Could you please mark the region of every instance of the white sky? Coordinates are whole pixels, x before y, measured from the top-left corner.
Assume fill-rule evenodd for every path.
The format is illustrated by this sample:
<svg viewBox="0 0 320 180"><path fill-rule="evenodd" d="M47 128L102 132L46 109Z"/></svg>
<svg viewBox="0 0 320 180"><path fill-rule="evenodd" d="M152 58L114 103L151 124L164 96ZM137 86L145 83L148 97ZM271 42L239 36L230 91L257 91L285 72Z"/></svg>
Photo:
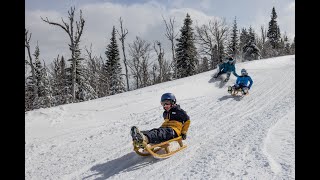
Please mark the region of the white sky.
<svg viewBox="0 0 320 180"><path fill-rule="evenodd" d="M25 113L25 179L66 179L70 180L79 179L147 179L291 179L295 179L295 55L245 62L236 64L237 74L243 68L247 69L254 82L249 95L241 99L230 96L227 92L227 86L235 83L235 77L231 76L230 81L222 88L218 82L212 82L211 78L215 70L176 80L159 84L136 90L90 101L30 111ZM175 94L178 103L189 114L191 122L187 138L184 142L188 147L184 150L165 160L157 160L151 157L141 157L134 152L129 131L131 126L136 125L142 130L152 129L161 125L163 121L162 114L163 110L160 104L161 94L171 92Z"/></svg>
<svg viewBox="0 0 320 180"><path fill-rule="evenodd" d="M129 33L127 36L126 43L132 43L136 36L139 36L151 43L156 40L160 40L164 46L166 55L170 54L170 43L165 36L165 27L162 18L162 14L167 20L171 17L175 17L176 21L176 32L178 32L183 23L186 13L189 13L193 21L193 25L208 23L211 18L226 18L228 24L232 24L236 15L239 28L252 26L260 35L260 26L268 27L268 23L270 19L272 7L274 6L278 15L277 21L282 33L286 32L291 42L295 34L295 1L291 0L244 0L240 1L236 0L202 0L198 1L188 0L163 0L157 1L135 0L58 0L54 1L46 0L26 0L25 25L28 30L32 33L31 46L32 54L38 40L40 48L40 59L44 59L47 62L52 62L55 57L59 54L69 58L70 54L68 46L69 38L65 32L59 27L48 24L42 21L40 17L46 17L55 22L62 23L61 18L68 22L68 15L67 13L71 6L76 6L76 19L78 20L80 8L83 12L83 16L86 21L81 43L82 53L85 54L84 47L89 47L92 42L93 53L98 56L101 55L105 59L105 50L110 41L112 26L119 28L119 19L121 16L124 21L124 27L128 29Z"/></svg>

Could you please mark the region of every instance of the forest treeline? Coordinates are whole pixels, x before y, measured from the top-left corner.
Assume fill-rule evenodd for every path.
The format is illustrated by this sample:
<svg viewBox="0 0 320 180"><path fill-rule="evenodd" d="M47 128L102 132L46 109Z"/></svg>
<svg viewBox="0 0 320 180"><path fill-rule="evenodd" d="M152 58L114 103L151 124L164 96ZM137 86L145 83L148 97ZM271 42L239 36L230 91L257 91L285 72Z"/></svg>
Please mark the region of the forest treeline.
<svg viewBox="0 0 320 180"><path fill-rule="evenodd" d="M164 42L156 41L150 42L137 36L133 42L126 42L126 37L129 32L125 27L123 19L119 18L119 27L112 26L110 43L106 45L105 57L92 54L92 43L90 48L80 49L81 37L84 32L85 20L80 9L79 21L75 21L75 8L71 7L68 13L68 20L62 19L62 22L53 22L47 17L41 17L42 21L52 26L57 26L68 35L68 46L72 57L63 57L58 54L52 63L47 65L40 61L40 47L38 43L34 48L29 45L33 34L25 28L25 45L27 56L25 63L25 111L41 108L45 108L65 104L85 101L108 96L137 89L156 84L193 75L214 69L227 57L232 56L237 62L241 62L295 54L295 38L290 42L286 34L281 34L279 25L277 23L277 14L273 6L271 13L271 18L267 27L261 26L260 32L255 32L252 27L238 29L236 16L230 28L225 19L214 19L202 25L194 26L191 16L187 13L179 32L174 31L176 21L173 16L166 20L163 16L164 33L168 41ZM170 43L171 52L164 52L163 43ZM155 58L151 58L151 53L157 54ZM165 58L164 53L170 54L169 58Z"/></svg>

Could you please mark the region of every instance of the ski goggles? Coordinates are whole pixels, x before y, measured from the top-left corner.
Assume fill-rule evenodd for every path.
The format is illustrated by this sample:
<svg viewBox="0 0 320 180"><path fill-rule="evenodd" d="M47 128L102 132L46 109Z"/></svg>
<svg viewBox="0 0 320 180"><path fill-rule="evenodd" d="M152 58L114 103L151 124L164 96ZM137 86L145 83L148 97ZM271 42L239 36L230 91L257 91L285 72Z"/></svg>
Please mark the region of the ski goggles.
<svg viewBox="0 0 320 180"><path fill-rule="evenodd" d="M169 100L164 100L166 101L162 101L161 104L162 106L171 105L172 105L171 101Z"/></svg>

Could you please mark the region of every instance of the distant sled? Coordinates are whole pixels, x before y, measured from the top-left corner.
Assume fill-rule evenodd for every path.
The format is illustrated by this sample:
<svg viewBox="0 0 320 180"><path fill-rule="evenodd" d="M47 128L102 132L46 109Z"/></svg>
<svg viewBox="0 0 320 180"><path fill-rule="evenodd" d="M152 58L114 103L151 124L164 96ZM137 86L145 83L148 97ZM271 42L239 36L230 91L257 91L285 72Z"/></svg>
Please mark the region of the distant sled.
<svg viewBox="0 0 320 180"><path fill-rule="evenodd" d="M233 96L238 96L242 97L247 96L249 95L249 91L248 91L245 93L243 92L241 88L239 89L232 89L231 92L228 92Z"/></svg>
<svg viewBox="0 0 320 180"><path fill-rule="evenodd" d="M157 144L144 144L141 146L137 146L133 141L134 150L138 155L143 156L150 156L150 155L157 159L161 159L170 157L176 153L186 148L188 146L184 145L183 146L182 137L180 136L178 137L173 139Z"/></svg>

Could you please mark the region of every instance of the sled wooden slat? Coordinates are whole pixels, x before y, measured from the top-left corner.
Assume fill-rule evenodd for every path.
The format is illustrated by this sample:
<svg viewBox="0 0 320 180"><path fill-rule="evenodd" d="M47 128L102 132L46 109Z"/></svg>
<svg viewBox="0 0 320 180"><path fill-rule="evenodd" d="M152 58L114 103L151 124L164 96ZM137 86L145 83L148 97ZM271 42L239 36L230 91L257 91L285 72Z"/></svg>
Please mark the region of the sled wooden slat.
<svg viewBox="0 0 320 180"><path fill-rule="evenodd" d="M249 92L248 92L244 95L242 94L242 90L240 89L238 90L233 90L231 94L233 96L238 96L236 95L241 96L245 96L249 95ZM237 94L240 93L240 95Z"/></svg>
<svg viewBox="0 0 320 180"><path fill-rule="evenodd" d="M147 156L151 155L155 158L160 159L167 158L180 151L186 148L188 146L184 145L183 145L181 136L178 137L158 144L152 144L154 145L148 144L144 144L143 147L134 147L134 151L139 155L143 156ZM168 143L176 141L178 142L180 147L176 150L172 151L171 152L169 148L170 144ZM158 151L163 149L165 152L165 154L157 154Z"/></svg>

